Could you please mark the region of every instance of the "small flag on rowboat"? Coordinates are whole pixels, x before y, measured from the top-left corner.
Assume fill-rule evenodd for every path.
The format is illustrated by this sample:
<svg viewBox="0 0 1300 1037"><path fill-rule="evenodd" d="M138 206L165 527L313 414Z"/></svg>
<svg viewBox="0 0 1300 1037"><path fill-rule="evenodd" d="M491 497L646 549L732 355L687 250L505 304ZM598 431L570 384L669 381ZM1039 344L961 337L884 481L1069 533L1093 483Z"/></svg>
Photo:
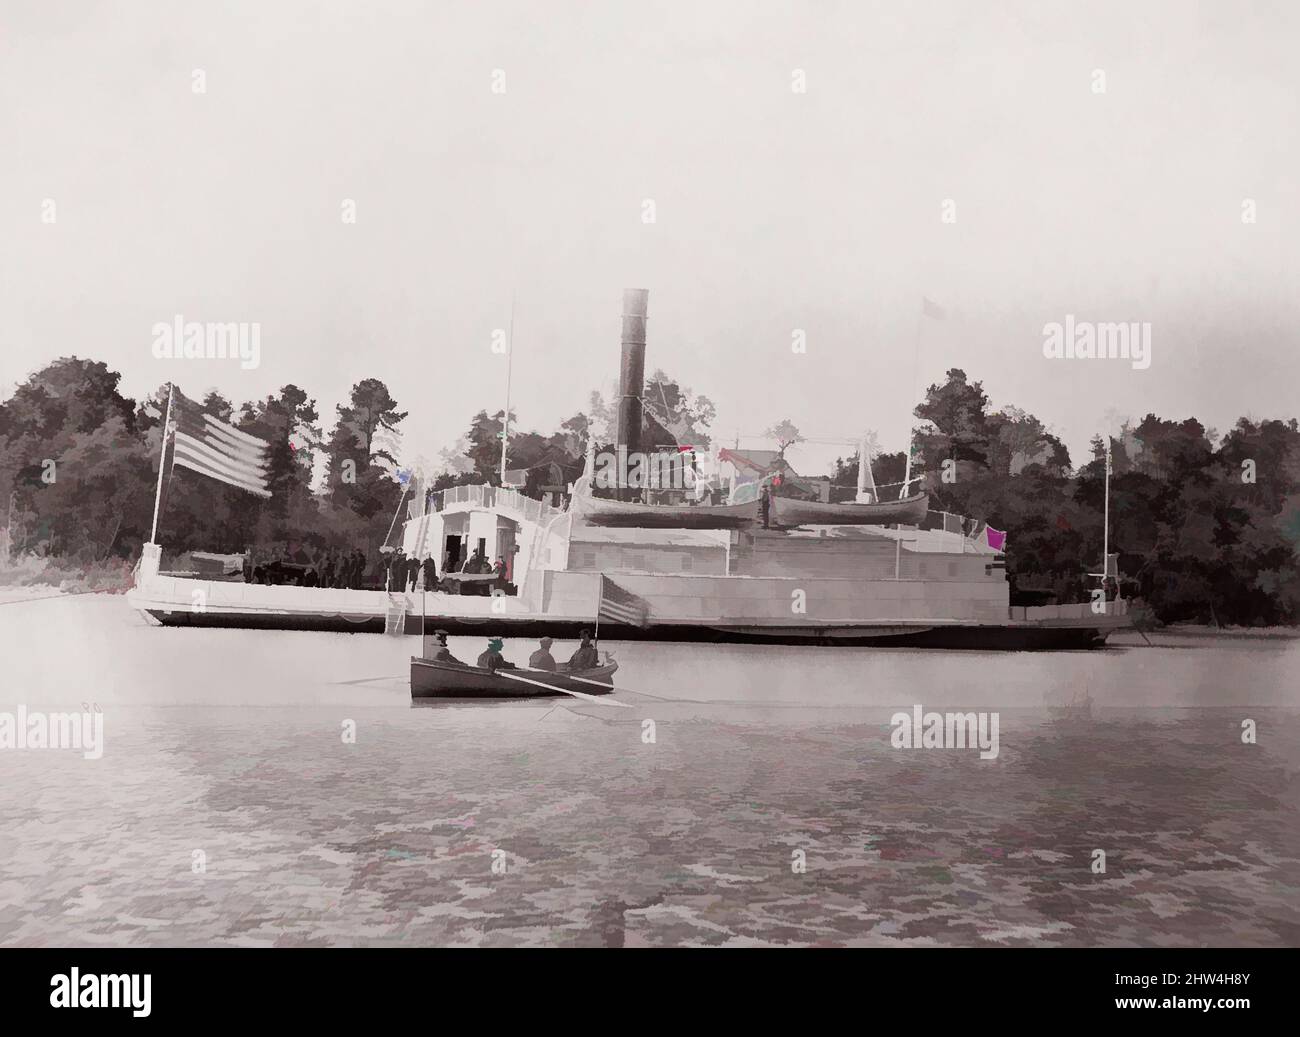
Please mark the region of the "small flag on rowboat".
<svg viewBox="0 0 1300 1037"><path fill-rule="evenodd" d="M643 627L648 623L649 607L642 599L620 587L602 574L600 578L598 613L601 618L624 625Z"/></svg>
<svg viewBox="0 0 1300 1037"><path fill-rule="evenodd" d="M269 444L204 412L199 405L174 388L172 400L173 465L184 467L265 498L271 497L267 475Z"/></svg>

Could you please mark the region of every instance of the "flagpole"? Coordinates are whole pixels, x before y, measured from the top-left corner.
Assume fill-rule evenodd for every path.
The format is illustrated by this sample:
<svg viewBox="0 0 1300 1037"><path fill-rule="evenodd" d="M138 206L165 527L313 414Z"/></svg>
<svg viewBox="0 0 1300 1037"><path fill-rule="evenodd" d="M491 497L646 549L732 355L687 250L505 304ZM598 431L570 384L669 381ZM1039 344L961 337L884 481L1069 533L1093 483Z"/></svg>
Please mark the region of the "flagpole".
<svg viewBox="0 0 1300 1037"><path fill-rule="evenodd" d="M1104 601L1106 583L1109 575L1109 486L1112 466L1111 459L1110 438L1108 433L1106 437L1104 458L1105 464L1104 488L1103 531L1103 562L1100 573L1088 573L1090 577L1095 576L1100 579ZM1116 574L1117 584L1118 591L1118 574Z"/></svg>
<svg viewBox="0 0 1300 1037"><path fill-rule="evenodd" d="M925 314L925 298L917 318L914 348L913 400L919 393L920 346L922 325ZM908 450L905 462L905 475L903 484L900 489L898 499L903 499L907 494L910 487L912 465L914 430L913 414L909 408L909 433Z"/></svg>
<svg viewBox="0 0 1300 1037"><path fill-rule="evenodd" d="M166 451L168 442L173 391L173 384L169 382L169 391L163 426L162 443L159 470L155 498L150 543L156 544L156 534L158 523L164 472Z"/></svg>
<svg viewBox="0 0 1300 1037"><path fill-rule="evenodd" d="M500 471L500 484L505 487L506 473L510 400L513 352L513 331L515 312L515 299L512 294L511 314L509 330L507 360L507 380L502 435L502 449Z"/></svg>
<svg viewBox="0 0 1300 1037"><path fill-rule="evenodd" d="M1108 572L1108 563L1109 555L1108 546L1109 524L1109 486L1111 474L1111 446L1109 432L1106 436L1105 463L1104 508L1103 555L1102 576L1102 586L1104 594Z"/></svg>

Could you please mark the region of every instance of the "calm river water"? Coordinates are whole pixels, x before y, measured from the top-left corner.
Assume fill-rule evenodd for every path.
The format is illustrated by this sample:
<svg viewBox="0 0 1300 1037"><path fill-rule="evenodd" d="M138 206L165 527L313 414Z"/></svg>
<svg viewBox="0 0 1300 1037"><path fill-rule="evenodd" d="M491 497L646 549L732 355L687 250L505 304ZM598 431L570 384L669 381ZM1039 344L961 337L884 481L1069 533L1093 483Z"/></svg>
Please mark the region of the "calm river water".
<svg viewBox="0 0 1300 1037"><path fill-rule="evenodd" d="M1297 945L1300 932L1300 640L1156 636L1099 652L1032 654L611 643L631 710L566 700L411 707L406 673L414 637L150 628L117 596L88 596L0 606L0 710L78 710L85 701L104 710L105 752L96 760L73 750L0 749L0 943L11 945L327 945L432 944L477 945ZM999 757L982 761L977 751L893 748L890 717L914 707L999 712ZM452 638L453 652L470 660L483 648L479 639ZM520 662L535 645L507 643L506 656ZM1242 744L1242 721L1255 721L1258 744ZM1089 697L1092 712L1055 708ZM1105 851L1105 873L1094 872L1094 851Z"/></svg>

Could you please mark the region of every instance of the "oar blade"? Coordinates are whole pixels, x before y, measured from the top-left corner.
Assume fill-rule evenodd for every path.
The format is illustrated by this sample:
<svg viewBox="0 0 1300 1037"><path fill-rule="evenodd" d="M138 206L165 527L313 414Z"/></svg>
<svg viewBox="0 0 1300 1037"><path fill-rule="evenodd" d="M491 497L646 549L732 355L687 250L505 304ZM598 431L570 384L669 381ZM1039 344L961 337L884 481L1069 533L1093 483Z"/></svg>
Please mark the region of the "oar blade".
<svg viewBox="0 0 1300 1037"><path fill-rule="evenodd" d="M546 689L552 691L589 701L597 704L622 708L631 708L628 704L604 697L587 694L556 686L508 672L502 669L495 670L497 675Z"/></svg>

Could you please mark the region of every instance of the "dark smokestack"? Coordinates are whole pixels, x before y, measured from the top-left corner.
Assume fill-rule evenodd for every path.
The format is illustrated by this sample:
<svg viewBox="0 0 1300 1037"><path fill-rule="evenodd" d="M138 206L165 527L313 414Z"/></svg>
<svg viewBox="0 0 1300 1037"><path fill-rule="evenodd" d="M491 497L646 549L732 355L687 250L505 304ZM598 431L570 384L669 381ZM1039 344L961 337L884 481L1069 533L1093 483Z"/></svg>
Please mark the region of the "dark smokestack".
<svg viewBox="0 0 1300 1037"><path fill-rule="evenodd" d="M617 418L617 445L625 447L629 455L641 451L642 411L642 395L645 381L644 377L648 289L625 289L623 297L621 369L620 374L620 395Z"/></svg>

